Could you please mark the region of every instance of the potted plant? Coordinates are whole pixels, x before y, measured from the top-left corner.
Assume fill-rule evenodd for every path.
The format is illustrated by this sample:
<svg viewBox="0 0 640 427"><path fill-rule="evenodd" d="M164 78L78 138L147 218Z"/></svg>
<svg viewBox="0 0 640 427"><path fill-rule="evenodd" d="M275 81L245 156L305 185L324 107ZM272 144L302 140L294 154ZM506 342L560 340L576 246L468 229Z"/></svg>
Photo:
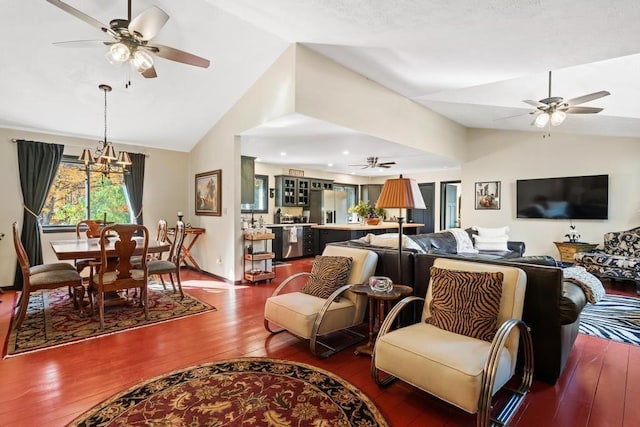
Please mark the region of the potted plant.
<svg viewBox="0 0 640 427"><path fill-rule="evenodd" d="M367 201L363 201L361 200L358 204L349 208L348 211L350 213L355 213L365 222L369 225L378 225L384 216L385 212L383 208L376 208Z"/></svg>

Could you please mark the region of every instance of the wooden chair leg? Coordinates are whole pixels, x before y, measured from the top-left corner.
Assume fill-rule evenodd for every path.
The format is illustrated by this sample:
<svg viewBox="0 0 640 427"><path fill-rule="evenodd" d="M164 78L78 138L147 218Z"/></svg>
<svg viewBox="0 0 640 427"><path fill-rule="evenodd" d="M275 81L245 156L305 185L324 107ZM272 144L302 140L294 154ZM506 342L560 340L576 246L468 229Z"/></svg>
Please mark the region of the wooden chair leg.
<svg viewBox="0 0 640 427"><path fill-rule="evenodd" d="M178 271L175 273L178 286L181 296L181 298L184 298L184 293L182 288L181 281L180 272L178 268Z"/></svg>
<svg viewBox="0 0 640 427"><path fill-rule="evenodd" d="M101 330L104 330L104 313L105 309L104 302L104 293L99 291L98 296L98 304L100 323Z"/></svg>
<svg viewBox="0 0 640 427"><path fill-rule="evenodd" d="M174 294L176 291L176 287L174 281L174 275L172 271L171 273L170 271L169 276L171 283Z"/></svg>
<svg viewBox="0 0 640 427"><path fill-rule="evenodd" d="M29 301L29 290L25 291L23 290L21 294L20 301L17 318L14 324L14 329L18 329L21 325L25 317Z"/></svg>

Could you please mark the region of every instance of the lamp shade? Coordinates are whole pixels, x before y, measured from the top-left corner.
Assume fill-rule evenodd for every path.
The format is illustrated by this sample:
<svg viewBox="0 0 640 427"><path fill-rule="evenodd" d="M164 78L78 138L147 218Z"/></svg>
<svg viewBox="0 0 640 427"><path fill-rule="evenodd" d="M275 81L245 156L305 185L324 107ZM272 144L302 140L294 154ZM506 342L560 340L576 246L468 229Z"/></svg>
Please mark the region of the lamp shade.
<svg viewBox="0 0 640 427"><path fill-rule="evenodd" d="M408 178L403 178L401 174L400 178L386 180L376 204L376 208L397 208L420 209L427 209L416 181Z"/></svg>
<svg viewBox="0 0 640 427"><path fill-rule="evenodd" d="M91 164L93 164L95 161L90 150L85 148L80 156L79 159L81 161L86 165Z"/></svg>

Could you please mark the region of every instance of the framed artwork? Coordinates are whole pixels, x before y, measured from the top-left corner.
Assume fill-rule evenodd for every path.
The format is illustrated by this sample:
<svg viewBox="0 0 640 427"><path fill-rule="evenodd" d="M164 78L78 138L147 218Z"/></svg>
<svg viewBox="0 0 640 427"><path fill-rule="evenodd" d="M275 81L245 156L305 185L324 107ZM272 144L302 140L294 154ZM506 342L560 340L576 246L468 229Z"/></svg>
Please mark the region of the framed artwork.
<svg viewBox="0 0 640 427"><path fill-rule="evenodd" d="M475 209L478 210L500 210L500 181L490 181L486 182L475 182Z"/></svg>
<svg viewBox="0 0 640 427"><path fill-rule="evenodd" d="M200 173L195 175L195 215L202 215L221 216L222 212L221 199L221 170Z"/></svg>

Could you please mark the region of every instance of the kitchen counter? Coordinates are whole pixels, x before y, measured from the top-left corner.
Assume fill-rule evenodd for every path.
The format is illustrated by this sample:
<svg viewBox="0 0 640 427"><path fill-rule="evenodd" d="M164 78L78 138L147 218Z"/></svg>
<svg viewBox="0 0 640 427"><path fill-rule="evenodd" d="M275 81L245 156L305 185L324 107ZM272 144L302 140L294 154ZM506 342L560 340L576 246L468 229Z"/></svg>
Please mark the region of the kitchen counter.
<svg viewBox="0 0 640 427"><path fill-rule="evenodd" d="M343 224L331 224L317 225L315 224L311 227L315 229L334 230L361 231L378 231L390 229L398 229L398 222L382 222L377 225L370 225L357 223ZM423 226L425 224L411 223L403 223L403 229L414 228L418 228ZM393 230L389 230L389 232L393 232Z"/></svg>
<svg viewBox="0 0 640 427"><path fill-rule="evenodd" d="M279 224L265 224L264 227L269 228L273 228L291 226L299 226L303 227L310 226L315 226L318 224L314 223L284 223Z"/></svg>

